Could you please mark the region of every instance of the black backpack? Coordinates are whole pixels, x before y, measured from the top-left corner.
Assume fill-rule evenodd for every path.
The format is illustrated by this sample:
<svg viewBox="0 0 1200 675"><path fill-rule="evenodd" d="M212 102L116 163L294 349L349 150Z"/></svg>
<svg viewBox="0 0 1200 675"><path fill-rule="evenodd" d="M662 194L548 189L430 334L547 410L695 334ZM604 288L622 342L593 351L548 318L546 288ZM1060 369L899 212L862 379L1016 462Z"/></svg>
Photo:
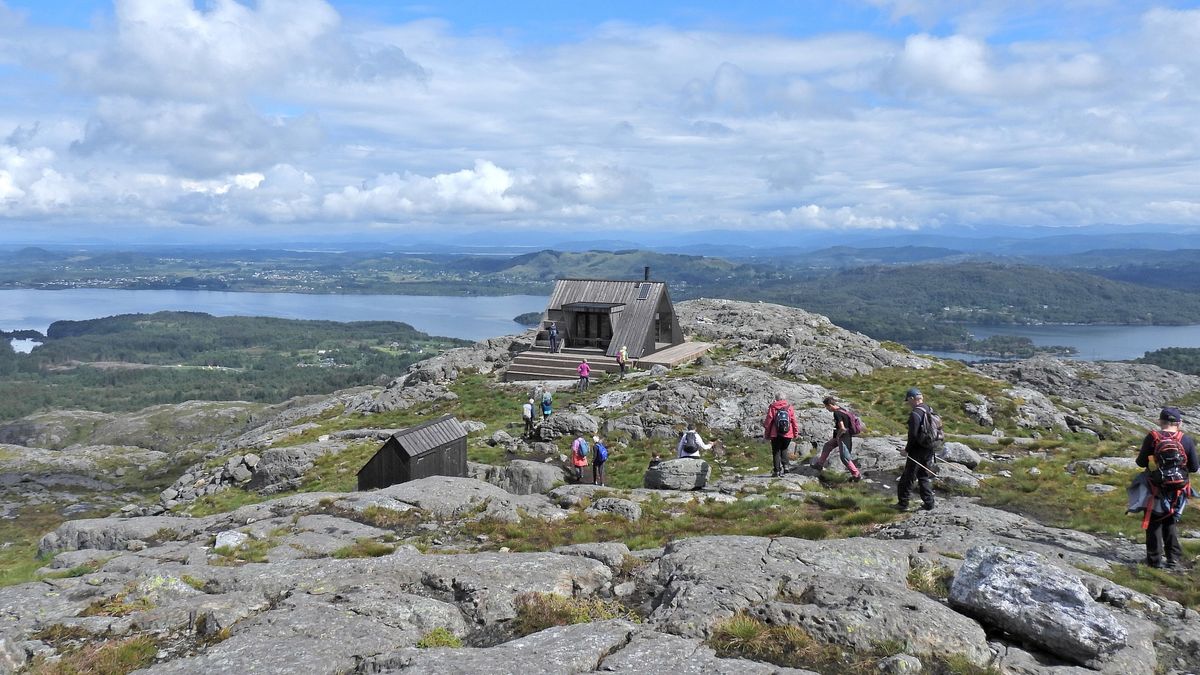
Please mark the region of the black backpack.
<svg viewBox="0 0 1200 675"><path fill-rule="evenodd" d="M777 434L782 436L787 434L791 428L791 423L789 413L786 408L780 408L775 414L774 423Z"/></svg>
<svg viewBox="0 0 1200 675"><path fill-rule="evenodd" d="M918 446L923 449L936 450L944 443L945 438L942 420L940 416L924 403L914 409L923 411L921 424L916 428L915 440Z"/></svg>
<svg viewBox="0 0 1200 675"><path fill-rule="evenodd" d="M1183 432L1166 433L1155 429L1150 433L1154 440L1153 453L1155 460L1156 470L1151 473L1151 481L1164 492L1171 493L1181 490L1188 485L1188 479L1186 451L1182 444Z"/></svg>
<svg viewBox="0 0 1200 675"><path fill-rule="evenodd" d="M686 431L684 436L683 445L683 450L685 454L696 454L698 451L698 444L696 443L695 432L693 431Z"/></svg>

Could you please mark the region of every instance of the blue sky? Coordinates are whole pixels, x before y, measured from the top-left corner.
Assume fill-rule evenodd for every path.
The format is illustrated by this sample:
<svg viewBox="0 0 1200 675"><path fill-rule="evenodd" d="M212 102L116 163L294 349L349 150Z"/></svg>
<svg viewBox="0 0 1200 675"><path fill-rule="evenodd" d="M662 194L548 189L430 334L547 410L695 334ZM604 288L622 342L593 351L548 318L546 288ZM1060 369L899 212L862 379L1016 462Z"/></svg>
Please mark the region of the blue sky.
<svg viewBox="0 0 1200 675"><path fill-rule="evenodd" d="M169 232L200 238L255 233L310 237L490 228L624 233L700 229L869 230L1048 225L1200 225L1200 51L1200 7L1184 2L876 0L833 2L384 3L361 0L118 0L0 1L0 201L0 231L147 236Z"/></svg>

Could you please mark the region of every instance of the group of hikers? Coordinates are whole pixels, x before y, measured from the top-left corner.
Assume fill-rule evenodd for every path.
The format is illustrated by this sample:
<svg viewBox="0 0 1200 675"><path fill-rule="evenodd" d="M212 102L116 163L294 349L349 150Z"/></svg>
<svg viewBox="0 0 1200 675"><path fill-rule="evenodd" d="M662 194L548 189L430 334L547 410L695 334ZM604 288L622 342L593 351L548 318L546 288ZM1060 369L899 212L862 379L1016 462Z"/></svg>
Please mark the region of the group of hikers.
<svg viewBox="0 0 1200 675"><path fill-rule="evenodd" d="M1200 471L1200 463L1194 439L1182 431L1183 415L1177 407L1161 409L1157 428L1144 437L1135 464L1146 470L1137 476L1129 490L1129 511L1143 511L1143 527L1146 532L1146 565L1158 568L1175 568L1182 564L1183 554L1177 526L1189 498L1197 495L1190 484L1190 474ZM897 484L896 510L907 511L915 482L924 511L936 508L932 480L937 477L934 467L945 439L941 418L925 401L920 389L910 388L905 393L905 402L909 409L906 440L903 450L905 463ZM862 472L853 459L853 440L865 430L858 414L830 395L821 402L833 416L833 432L817 454L817 441L812 442L814 453L810 466L822 469L834 451L854 482L862 480ZM765 438L772 444L772 478L786 475L791 447L801 437L795 410L783 393L777 393L767 409L762 423ZM610 452L599 436L592 436L591 444L579 433L572 445L571 463L575 480L582 483L584 468L591 464L593 484L606 485L604 466ZM693 422L678 437L675 452L676 458L697 458L720 442L708 443L702 437ZM526 434L533 433L534 399L530 398L523 411ZM551 416L551 395L546 391L542 396L543 420ZM663 460L656 453L650 463L651 469ZM1150 470L1151 458L1155 469Z"/></svg>

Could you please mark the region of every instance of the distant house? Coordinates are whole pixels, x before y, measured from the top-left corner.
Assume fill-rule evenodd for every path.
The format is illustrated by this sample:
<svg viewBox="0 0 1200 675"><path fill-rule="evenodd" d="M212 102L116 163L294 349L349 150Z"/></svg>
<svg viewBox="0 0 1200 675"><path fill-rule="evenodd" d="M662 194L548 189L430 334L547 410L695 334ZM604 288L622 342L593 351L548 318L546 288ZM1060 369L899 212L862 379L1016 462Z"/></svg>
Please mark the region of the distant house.
<svg viewBox="0 0 1200 675"><path fill-rule="evenodd" d="M630 359L638 359L659 350L685 342L665 282L649 280L649 267L645 279L640 281L581 279L558 279L548 303L539 338L549 340L545 330L551 321L555 323L566 348L599 348L608 356L615 357L623 345L627 348Z"/></svg>
<svg viewBox="0 0 1200 675"><path fill-rule="evenodd" d="M393 434L357 474L359 490L379 488L422 478L438 475L465 477L467 473L467 432L455 417L447 415L440 418L428 421Z"/></svg>

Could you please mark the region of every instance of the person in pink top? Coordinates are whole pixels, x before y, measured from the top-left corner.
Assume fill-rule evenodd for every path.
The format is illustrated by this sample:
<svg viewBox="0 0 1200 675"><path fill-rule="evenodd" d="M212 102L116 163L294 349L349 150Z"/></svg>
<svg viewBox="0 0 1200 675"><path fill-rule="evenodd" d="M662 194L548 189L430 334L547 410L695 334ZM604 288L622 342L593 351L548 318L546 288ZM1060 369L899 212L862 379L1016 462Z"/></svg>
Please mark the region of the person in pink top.
<svg viewBox="0 0 1200 675"><path fill-rule="evenodd" d="M574 481L577 483L582 483L583 469L588 466L588 457L590 453L590 447L582 433L579 433L573 442L571 457Z"/></svg>
<svg viewBox="0 0 1200 675"><path fill-rule="evenodd" d="M588 389L591 368L586 359L583 359L577 369L579 377L578 391L582 392Z"/></svg>

